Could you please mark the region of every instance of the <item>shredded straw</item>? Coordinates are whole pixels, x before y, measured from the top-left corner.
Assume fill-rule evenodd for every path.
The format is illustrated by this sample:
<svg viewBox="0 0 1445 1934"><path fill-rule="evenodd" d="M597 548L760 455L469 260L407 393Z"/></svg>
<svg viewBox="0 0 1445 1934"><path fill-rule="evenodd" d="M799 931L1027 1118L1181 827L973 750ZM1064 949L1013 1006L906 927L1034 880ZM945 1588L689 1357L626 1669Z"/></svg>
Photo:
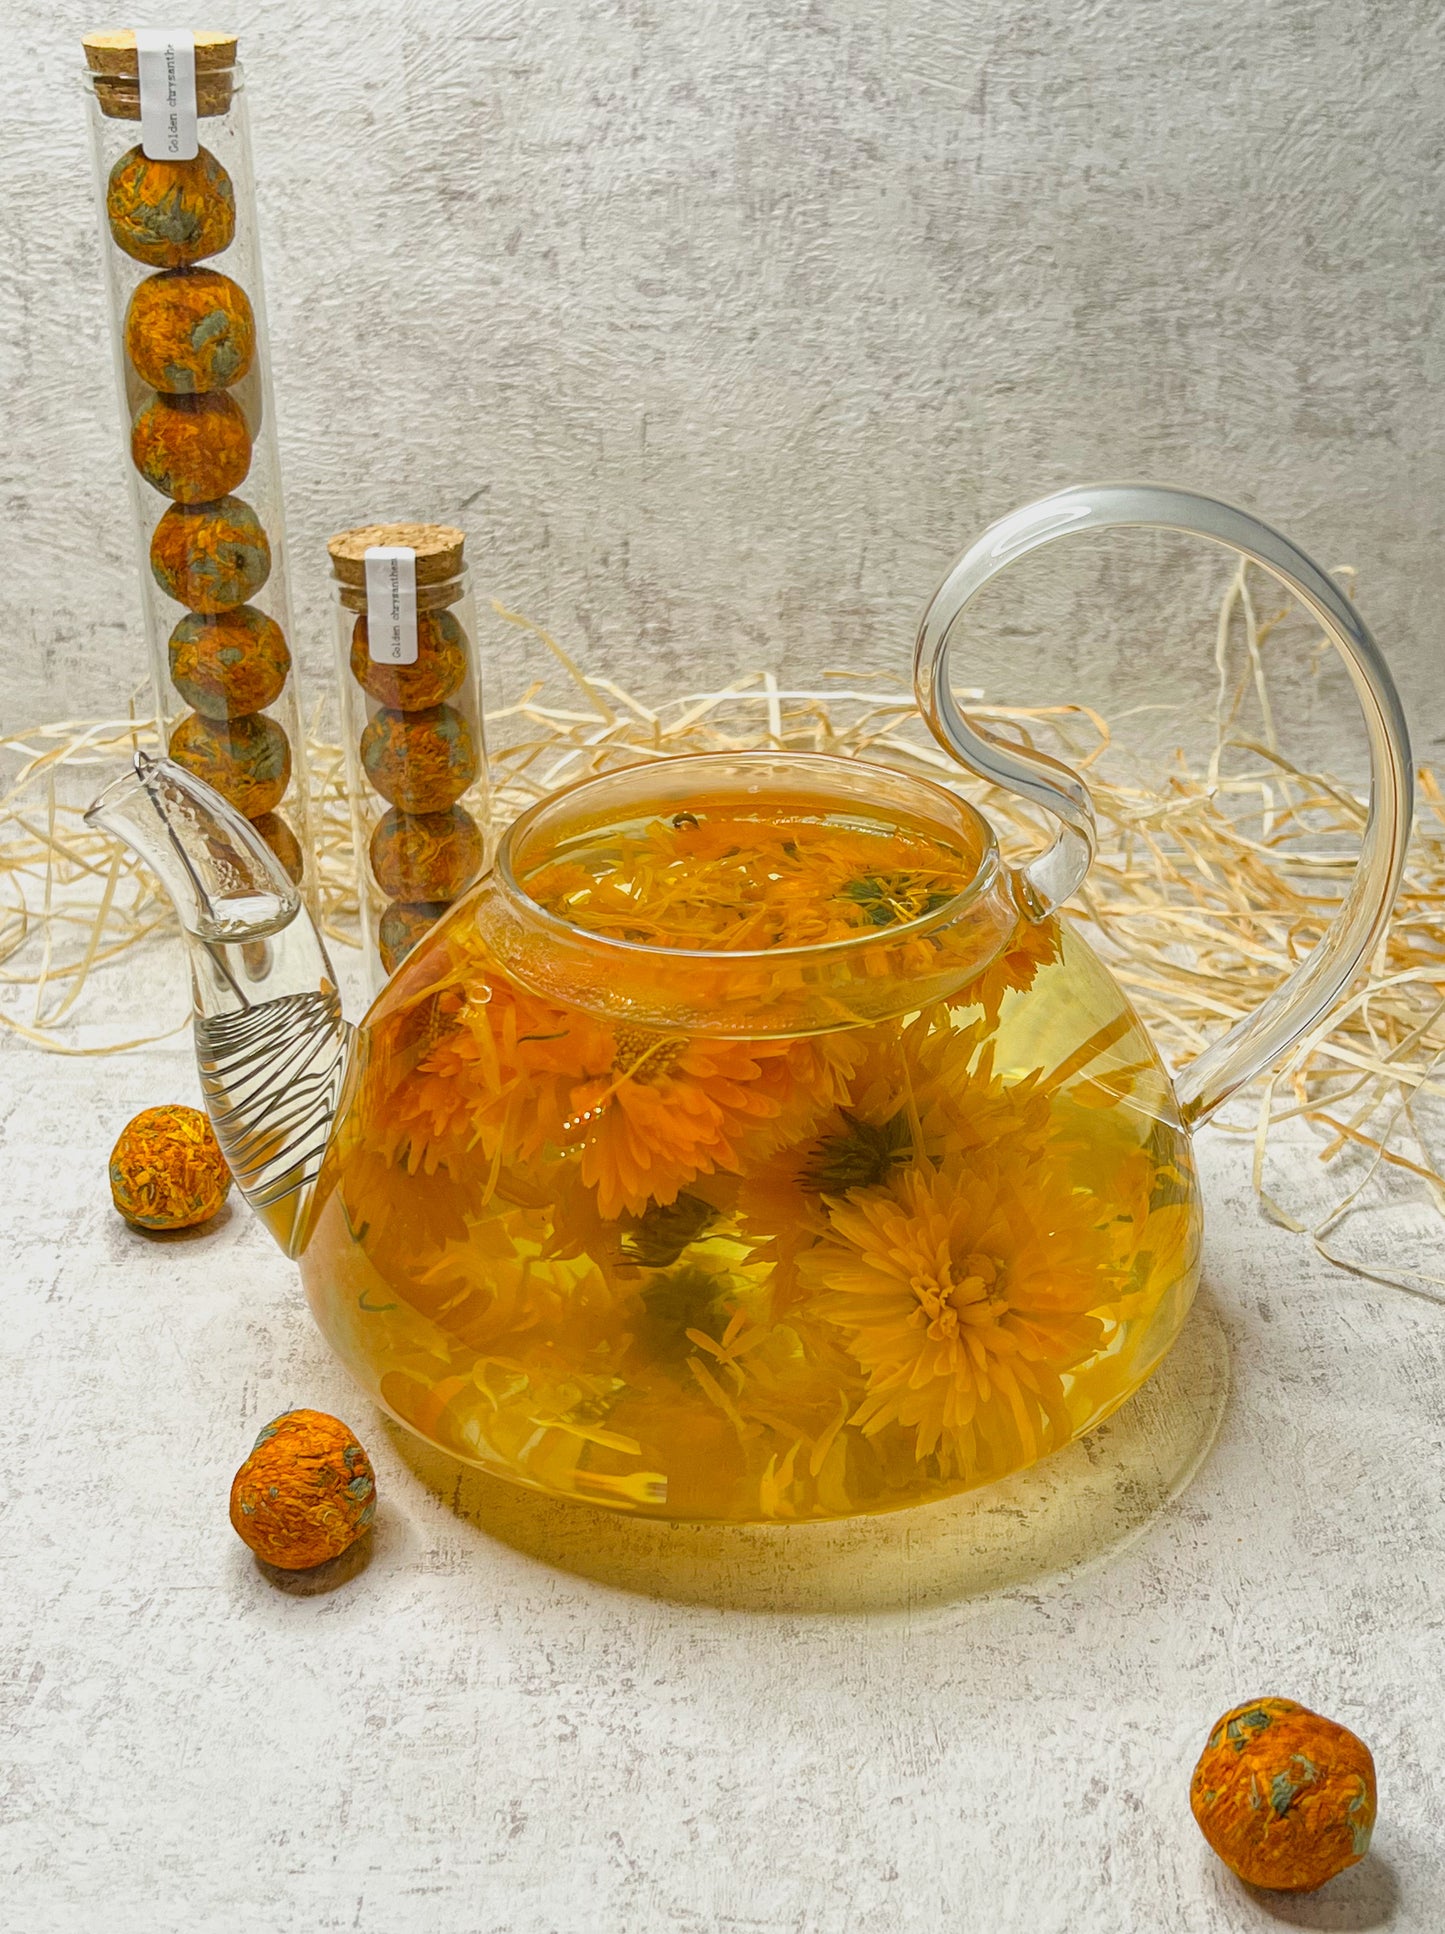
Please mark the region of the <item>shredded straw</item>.
<svg viewBox="0 0 1445 1934"><path fill-rule="evenodd" d="M1123 775L1105 719L1084 707L1003 708L960 694L988 725L1054 752L1088 775L1100 821L1100 854L1071 914L1105 956L1168 1059L1182 1063L1255 1007L1328 925L1353 868L1366 809L1338 778L1294 763L1279 746L1267 679L1270 641L1290 608L1260 614L1257 571L1241 565L1222 601L1216 633L1216 744L1202 771L1178 756L1162 775ZM1220 1127L1253 1140L1253 1186L1264 1211L1344 1269L1442 1301L1445 1277L1414 1269L1375 1270L1371 1219L1382 1214L1419 1246L1437 1237L1445 1209L1439 1100L1445 1089L1445 809L1435 774L1425 768L1405 879L1391 933L1355 989L1253 1092L1224 1112ZM175 925L169 906L148 871L108 836L83 826L82 806L154 733L133 716L105 721L53 723L0 740L16 775L0 798L0 1026L40 1048L71 1055L115 1053L174 1035L175 1025L95 1046L90 1016L115 961ZM910 694L872 689L872 678L830 673L824 690L787 691L767 672L653 708L581 665L537 625L497 603L496 617L533 635L548 651L559 673L487 717L496 825L561 784L621 765L703 751L772 748L882 759L958 785L986 807L1009 853L1037 846L1044 829L1012 797L973 786L924 731ZM343 752L314 731L307 737L318 906L328 937L355 945L357 908ZM1313 1135L1323 1178L1307 1210L1286 1207L1268 1184L1271 1149ZM1246 734L1240 721L1251 702L1259 730ZM1360 1217L1354 1243L1342 1232Z"/></svg>

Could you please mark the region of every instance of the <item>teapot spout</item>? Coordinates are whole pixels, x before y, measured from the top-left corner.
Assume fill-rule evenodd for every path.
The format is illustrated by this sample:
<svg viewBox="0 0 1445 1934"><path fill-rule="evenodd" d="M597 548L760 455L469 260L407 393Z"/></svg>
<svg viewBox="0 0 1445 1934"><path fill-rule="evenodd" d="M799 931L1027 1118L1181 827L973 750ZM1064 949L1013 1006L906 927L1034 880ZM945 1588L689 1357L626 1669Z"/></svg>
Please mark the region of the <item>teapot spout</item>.
<svg viewBox="0 0 1445 1934"><path fill-rule="evenodd" d="M218 793L172 762L137 754L133 771L105 790L85 818L124 841L151 867L176 907L190 959L195 1048L206 1110L240 1190L289 1256L301 1253L314 1217L318 1187L347 1072L354 1030L342 1018L339 994L326 950L297 889L256 831Z"/></svg>

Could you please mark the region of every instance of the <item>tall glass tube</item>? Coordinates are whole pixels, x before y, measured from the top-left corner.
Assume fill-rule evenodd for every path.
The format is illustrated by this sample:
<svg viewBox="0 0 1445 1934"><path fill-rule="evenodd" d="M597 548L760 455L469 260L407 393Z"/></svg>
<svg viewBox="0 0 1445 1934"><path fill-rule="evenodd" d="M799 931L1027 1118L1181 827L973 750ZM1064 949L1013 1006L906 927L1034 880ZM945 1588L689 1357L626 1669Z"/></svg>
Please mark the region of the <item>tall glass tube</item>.
<svg viewBox="0 0 1445 1934"><path fill-rule="evenodd" d="M128 31L86 37L89 121L111 328L158 729L171 757L211 784L252 822L295 879L309 890L313 870L303 732L290 646L292 624L245 86L233 37L215 34L140 37ZM164 81L183 104L156 136L156 58Z"/></svg>
<svg viewBox="0 0 1445 1934"><path fill-rule="evenodd" d="M371 988L376 992L431 924L471 885L485 864L489 814L487 767L478 677L476 616L461 531L447 526L402 524L360 527L331 538L336 649L363 944Z"/></svg>

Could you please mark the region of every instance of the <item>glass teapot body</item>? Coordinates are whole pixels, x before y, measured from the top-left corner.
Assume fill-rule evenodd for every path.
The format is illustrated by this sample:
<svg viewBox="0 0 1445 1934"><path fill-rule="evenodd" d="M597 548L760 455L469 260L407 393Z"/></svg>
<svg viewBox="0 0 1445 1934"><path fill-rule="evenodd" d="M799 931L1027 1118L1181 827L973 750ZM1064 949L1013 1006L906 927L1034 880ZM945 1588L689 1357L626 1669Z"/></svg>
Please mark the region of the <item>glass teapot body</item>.
<svg viewBox="0 0 1445 1934"><path fill-rule="evenodd" d="M715 755L630 767L554 795L507 830L493 871L422 940L354 1033L343 1020L329 960L295 890L255 830L191 773L144 757L90 812L149 860L174 900L189 947L197 1056L208 1110L242 1192L301 1267L319 1325L366 1389L406 1425L451 1453L540 1490L667 1518L791 1521L886 1510L993 1480L1080 1436L1139 1386L1178 1334L1197 1282L1201 1214L1187 1131L1324 1017L1383 934L1401 877L1413 803L1408 735L1391 679L1371 636L1337 586L1290 542L1242 511L1170 486L1107 485L1063 491L996 524L959 561L924 613L914 668L920 712L961 765L1054 814L1060 836L1017 875L1003 866L986 822L950 790L879 765L769 754ZM1114 979L1055 911L1083 879L1094 844L1091 800L1080 778L1026 746L1002 744L960 711L948 674L965 608L988 579L1057 537L1117 526L1151 526L1202 535L1268 568L1316 618L1349 669L1370 739L1371 785L1357 873L1322 940L1262 1005L1170 1079Z"/></svg>
<svg viewBox="0 0 1445 1934"><path fill-rule="evenodd" d="M611 774L554 797L510 832L493 875L419 945L364 1021L301 1267L316 1320L363 1386L401 1421L450 1452L529 1486L649 1515L741 1521L818 1519L896 1508L998 1478L1087 1431L1143 1381L1179 1331L1197 1282L1200 1216L1190 1148L1167 1075L1114 980L1081 941L1020 907L985 823L950 792L884 768L825 758L711 755Z"/></svg>

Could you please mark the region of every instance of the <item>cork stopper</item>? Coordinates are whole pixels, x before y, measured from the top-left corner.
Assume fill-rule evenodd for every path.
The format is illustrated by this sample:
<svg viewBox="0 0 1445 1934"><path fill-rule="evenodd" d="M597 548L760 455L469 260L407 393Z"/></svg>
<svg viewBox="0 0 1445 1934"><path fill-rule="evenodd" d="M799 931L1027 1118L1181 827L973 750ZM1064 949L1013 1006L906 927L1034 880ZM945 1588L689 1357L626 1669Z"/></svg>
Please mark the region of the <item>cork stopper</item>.
<svg viewBox="0 0 1445 1934"><path fill-rule="evenodd" d="M134 32L131 28L87 33L82 42L97 101L108 118L140 121L138 65ZM194 33L198 116L210 119L225 114L230 108L234 91L238 43L236 35L198 31Z"/></svg>
<svg viewBox="0 0 1445 1934"><path fill-rule="evenodd" d="M359 613L366 610L365 551L375 546L404 546L414 550L418 609L434 609L457 601L463 592L457 581L464 567L465 532L445 525L399 524L361 526L341 532L331 538L327 546L342 605Z"/></svg>
<svg viewBox="0 0 1445 1934"><path fill-rule="evenodd" d="M98 75L136 79L139 74L134 30L123 29L89 33L82 40L89 70ZM195 31L194 36L196 70L198 74L234 67L237 55L238 41L236 36L217 32Z"/></svg>

